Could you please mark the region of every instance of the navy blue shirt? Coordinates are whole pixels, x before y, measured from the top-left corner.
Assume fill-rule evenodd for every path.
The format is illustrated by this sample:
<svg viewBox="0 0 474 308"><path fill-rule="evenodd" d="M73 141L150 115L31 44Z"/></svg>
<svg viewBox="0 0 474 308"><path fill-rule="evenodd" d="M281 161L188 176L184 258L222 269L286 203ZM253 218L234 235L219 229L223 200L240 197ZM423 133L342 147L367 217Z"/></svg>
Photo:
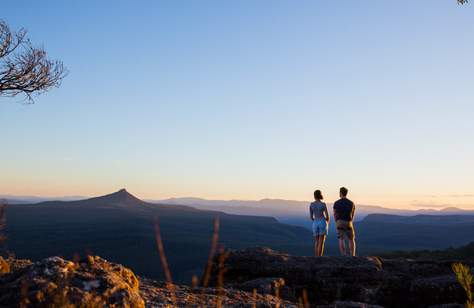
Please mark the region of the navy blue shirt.
<svg viewBox="0 0 474 308"><path fill-rule="evenodd" d="M350 200L346 198L342 198L335 202L333 207L335 219L336 221L338 220L351 221L353 220L355 208L354 203Z"/></svg>

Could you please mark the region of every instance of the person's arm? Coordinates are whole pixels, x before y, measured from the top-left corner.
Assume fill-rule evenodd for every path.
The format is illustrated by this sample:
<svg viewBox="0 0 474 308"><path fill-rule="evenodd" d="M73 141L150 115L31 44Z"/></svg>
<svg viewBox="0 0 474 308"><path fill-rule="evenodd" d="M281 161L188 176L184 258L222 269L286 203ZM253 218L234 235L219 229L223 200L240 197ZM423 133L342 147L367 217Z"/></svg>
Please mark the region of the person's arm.
<svg viewBox="0 0 474 308"><path fill-rule="evenodd" d="M336 204L334 204L333 209L334 222L335 221L337 221L337 213Z"/></svg>
<svg viewBox="0 0 474 308"><path fill-rule="evenodd" d="M313 215L313 210L311 204L309 208L310 214L310 219L313 220L314 220Z"/></svg>
<svg viewBox="0 0 474 308"><path fill-rule="evenodd" d="M325 206L324 211L326 220L329 225L330 220L330 216L328 212L327 206Z"/></svg>
<svg viewBox="0 0 474 308"><path fill-rule="evenodd" d="M353 203L352 205L351 218L351 222L353 220L355 213L355 206Z"/></svg>

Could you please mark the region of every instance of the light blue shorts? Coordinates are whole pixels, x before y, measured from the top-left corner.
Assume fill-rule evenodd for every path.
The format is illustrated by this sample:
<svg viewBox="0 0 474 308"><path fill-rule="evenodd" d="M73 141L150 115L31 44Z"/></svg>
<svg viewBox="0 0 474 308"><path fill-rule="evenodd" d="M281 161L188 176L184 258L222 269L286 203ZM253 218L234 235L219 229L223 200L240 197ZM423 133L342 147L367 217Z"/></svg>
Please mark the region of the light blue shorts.
<svg viewBox="0 0 474 308"><path fill-rule="evenodd" d="M328 235L328 227L327 223L325 219L316 219L318 220L314 220L312 226L313 236L324 235Z"/></svg>

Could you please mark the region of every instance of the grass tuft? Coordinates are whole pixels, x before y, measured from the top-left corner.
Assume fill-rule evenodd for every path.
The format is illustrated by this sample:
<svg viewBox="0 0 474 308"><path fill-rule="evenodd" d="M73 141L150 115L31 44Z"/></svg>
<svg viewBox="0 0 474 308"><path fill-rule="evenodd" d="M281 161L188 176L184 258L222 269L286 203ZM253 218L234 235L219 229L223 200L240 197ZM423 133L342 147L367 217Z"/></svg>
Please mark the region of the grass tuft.
<svg viewBox="0 0 474 308"><path fill-rule="evenodd" d="M473 283L473 276L469 267L468 266L461 263L455 263L451 266L455 274L458 281L462 287L465 291L467 297L466 308L474 308L474 304L472 288L471 287Z"/></svg>
<svg viewBox="0 0 474 308"><path fill-rule="evenodd" d="M160 257L161 262L165 275L166 281L166 285L168 290L171 295L171 298L173 303L173 307L177 307L177 303L175 287L172 280L172 276L169 267L165 253L162 239L161 234L159 222L158 218L156 218L155 223L155 237Z"/></svg>
<svg viewBox="0 0 474 308"><path fill-rule="evenodd" d="M6 218L5 215L5 210L6 206L4 202L0 201L0 247L4 245L3 244L6 239L4 232ZM0 274L5 274L10 272L10 266L8 262L0 254Z"/></svg>

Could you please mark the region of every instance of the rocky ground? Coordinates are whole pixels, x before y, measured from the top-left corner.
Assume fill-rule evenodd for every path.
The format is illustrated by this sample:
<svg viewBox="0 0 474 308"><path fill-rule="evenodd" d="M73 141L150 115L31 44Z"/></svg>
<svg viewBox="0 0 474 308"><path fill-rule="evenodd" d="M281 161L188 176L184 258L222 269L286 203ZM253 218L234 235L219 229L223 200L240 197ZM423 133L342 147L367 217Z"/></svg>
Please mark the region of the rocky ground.
<svg viewBox="0 0 474 308"><path fill-rule="evenodd" d="M71 262L58 257L52 257L34 263L27 260L9 260L10 273L0 275L0 307L142 307L217 307L297 307L292 303L281 299L270 294L259 294L233 289L211 288L193 288L186 286L176 286L168 287L166 283L143 278L139 280L132 271L120 265L108 262L100 257L89 257L78 262Z"/></svg>
<svg viewBox="0 0 474 308"><path fill-rule="evenodd" d="M361 307L463 307L465 294L455 279L450 267L452 262L400 260L387 260L374 257L357 257L353 258L329 257L318 258L289 256L269 249L260 248L230 252L221 268L216 265L213 269L213 277L217 277L219 273L224 275L224 287L194 288L187 286L170 286L163 282L136 277L132 271L120 265L92 256L77 262L68 261L55 256L34 263L27 260L9 260L9 273L0 274L0 307L173 307L265 307L317 307L321 308L338 307L344 308ZM212 280L213 285L217 285L217 280Z"/></svg>
<svg viewBox="0 0 474 308"><path fill-rule="evenodd" d="M279 292L283 298L296 303L303 295L304 291L307 295L308 301L314 305L332 305L337 302L346 301L353 301L367 305L378 305L386 307L427 307L439 305L449 305L455 307L466 302L466 294L457 281L451 267L453 261L393 259L389 260L376 257L322 257L318 258L286 255L267 248L256 248L229 252L224 265L226 282L225 286L245 290L257 289L259 293L275 293L275 286L279 286ZM214 273L218 272L217 264L214 268ZM468 264L472 268L474 263Z"/></svg>
<svg viewBox="0 0 474 308"><path fill-rule="evenodd" d="M174 286L174 292L169 289L165 283L146 279L142 279L140 287L141 294L146 303L146 307L168 307L173 305L173 294L175 294L175 302L177 307L209 307L264 307L275 307L279 305L281 307L298 307L293 303L280 299L270 294L261 294L234 289L212 288L192 288L188 286Z"/></svg>

